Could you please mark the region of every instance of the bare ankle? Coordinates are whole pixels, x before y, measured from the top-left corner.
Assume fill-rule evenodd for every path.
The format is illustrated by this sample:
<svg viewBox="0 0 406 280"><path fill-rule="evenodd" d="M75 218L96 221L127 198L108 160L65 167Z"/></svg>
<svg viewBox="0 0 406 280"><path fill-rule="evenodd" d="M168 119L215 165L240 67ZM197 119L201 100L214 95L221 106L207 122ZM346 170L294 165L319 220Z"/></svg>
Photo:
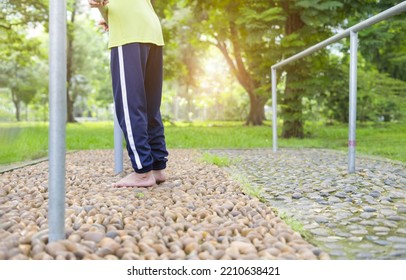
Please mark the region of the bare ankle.
<svg viewBox="0 0 406 280"><path fill-rule="evenodd" d="M165 170L153 170L153 175L155 178L157 184L159 184L165 182L167 180L167 176L164 171Z"/></svg>

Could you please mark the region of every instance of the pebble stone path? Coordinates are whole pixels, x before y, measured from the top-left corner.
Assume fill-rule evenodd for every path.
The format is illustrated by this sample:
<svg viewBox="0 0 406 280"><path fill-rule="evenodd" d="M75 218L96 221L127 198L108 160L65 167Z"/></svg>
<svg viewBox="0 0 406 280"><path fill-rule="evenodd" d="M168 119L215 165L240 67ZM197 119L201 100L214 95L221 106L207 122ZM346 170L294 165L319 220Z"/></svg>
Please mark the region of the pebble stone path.
<svg viewBox="0 0 406 280"><path fill-rule="evenodd" d="M212 150L208 152L232 159L232 164L227 170L254 185L263 189L262 195L274 208L300 222L309 234L308 240L329 254L332 259L406 259L406 167L403 163L390 161L383 159L357 156L355 174L347 174L347 154L343 152L327 150L311 149L281 149L276 154L267 149L254 150Z"/></svg>
<svg viewBox="0 0 406 280"><path fill-rule="evenodd" d="M217 259L227 260L234 259L295 259L314 260L331 259L327 253L305 240L276 215L269 205L244 193L240 185L223 170L213 165L200 161L201 153L190 150L170 150L168 172L169 180L165 183L148 188L115 189L110 186L120 178L113 175L113 151L84 151L68 154L66 162L66 208L65 217L66 239L49 243L47 214L48 208L48 162L43 162L6 172L0 174L0 259L27 260L31 259L46 260L104 259L109 260L125 259L131 260L174 259L182 260ZM125 173L132 171L127 161L125 165Z"/></svg>

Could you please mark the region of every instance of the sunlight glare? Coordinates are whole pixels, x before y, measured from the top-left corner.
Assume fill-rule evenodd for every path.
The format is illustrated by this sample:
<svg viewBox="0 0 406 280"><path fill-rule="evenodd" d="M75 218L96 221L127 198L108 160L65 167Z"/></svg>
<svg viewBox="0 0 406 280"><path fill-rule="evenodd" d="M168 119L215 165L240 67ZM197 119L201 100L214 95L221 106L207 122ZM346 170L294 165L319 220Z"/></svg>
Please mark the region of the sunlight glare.
<svg viewBox="0 0 406 280"><path fill-rule="evenodd" d="M230 71L228 66L224 58L218 50L212 47L207 53L206 57L203 61L203 69L204 74L200 82L200 86L205 89L210 89L216 91L215 89L220 90L226 86L229 82L230 76Z"/></svg>

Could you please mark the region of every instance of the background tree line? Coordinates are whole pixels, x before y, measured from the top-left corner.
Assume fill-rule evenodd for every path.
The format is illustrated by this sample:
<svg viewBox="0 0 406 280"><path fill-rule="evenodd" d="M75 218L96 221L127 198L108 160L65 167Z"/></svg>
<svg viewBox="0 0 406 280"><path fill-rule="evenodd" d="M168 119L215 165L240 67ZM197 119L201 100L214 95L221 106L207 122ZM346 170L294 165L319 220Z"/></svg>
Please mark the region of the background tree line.
<svg viewBox="0 0 406 280"><path fill-rule="evenodd" d="M370 17L401 2L392 0L381 1L375 0L352 1L348 0L204 0L171 0L167 1L154 1L155 8L162 21L166 43L165 50L165 86L163 113L173 119L219 119L244 120L249 125L262 125L269 114L266 110L270 104L270 67L279 61L303 50L360 21ZM47 119L47 62L48 0L0 0L0 102L0 119L10 119L10 111L14 112L16 120L23 120L22 107L26 108L25 119ZM348 121L348 39L342 41L311 56L286 66L279 74L278 95L283 126L283 137L304 137L304 121L309 120L323 120L327 123ZM406 24L403 14L368 28L359 34L360 41L358 85L358 121L397 121L405 119L406 91ZM67 0L68 42L67 48L68 64L67 74L68 121L73 122L80 116L100 118L108 114L112 99L111 95L109 69L109 54L107 50L107 34L103 34L96 24L97 15L88 8L86 0Z"/></svg>

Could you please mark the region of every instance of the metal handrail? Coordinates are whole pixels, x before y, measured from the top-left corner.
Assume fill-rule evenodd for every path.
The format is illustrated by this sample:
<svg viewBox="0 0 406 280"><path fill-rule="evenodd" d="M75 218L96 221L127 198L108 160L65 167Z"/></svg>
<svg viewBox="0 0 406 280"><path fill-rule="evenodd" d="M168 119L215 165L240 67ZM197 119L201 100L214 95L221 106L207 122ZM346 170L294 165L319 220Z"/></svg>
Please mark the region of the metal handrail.
<svg viewBox="0 0 406 280"><path fill-rule="evenodd" d="M403 2L353 26L340 33L333 36L301 52L273 65L271 68L272 73L271 77L272 81L273 127L273 151L277 152L277 105L276 86L277 80L276 69L309 55L319 50L344 38L350 36L350 83L350 97L349 104L350 102L349 131L349 140L348 142L349 150L348 169L350 174L355 172L356 123L357 78L357 70L358 32L374 24L406 11L406 1Z"/></svg>

